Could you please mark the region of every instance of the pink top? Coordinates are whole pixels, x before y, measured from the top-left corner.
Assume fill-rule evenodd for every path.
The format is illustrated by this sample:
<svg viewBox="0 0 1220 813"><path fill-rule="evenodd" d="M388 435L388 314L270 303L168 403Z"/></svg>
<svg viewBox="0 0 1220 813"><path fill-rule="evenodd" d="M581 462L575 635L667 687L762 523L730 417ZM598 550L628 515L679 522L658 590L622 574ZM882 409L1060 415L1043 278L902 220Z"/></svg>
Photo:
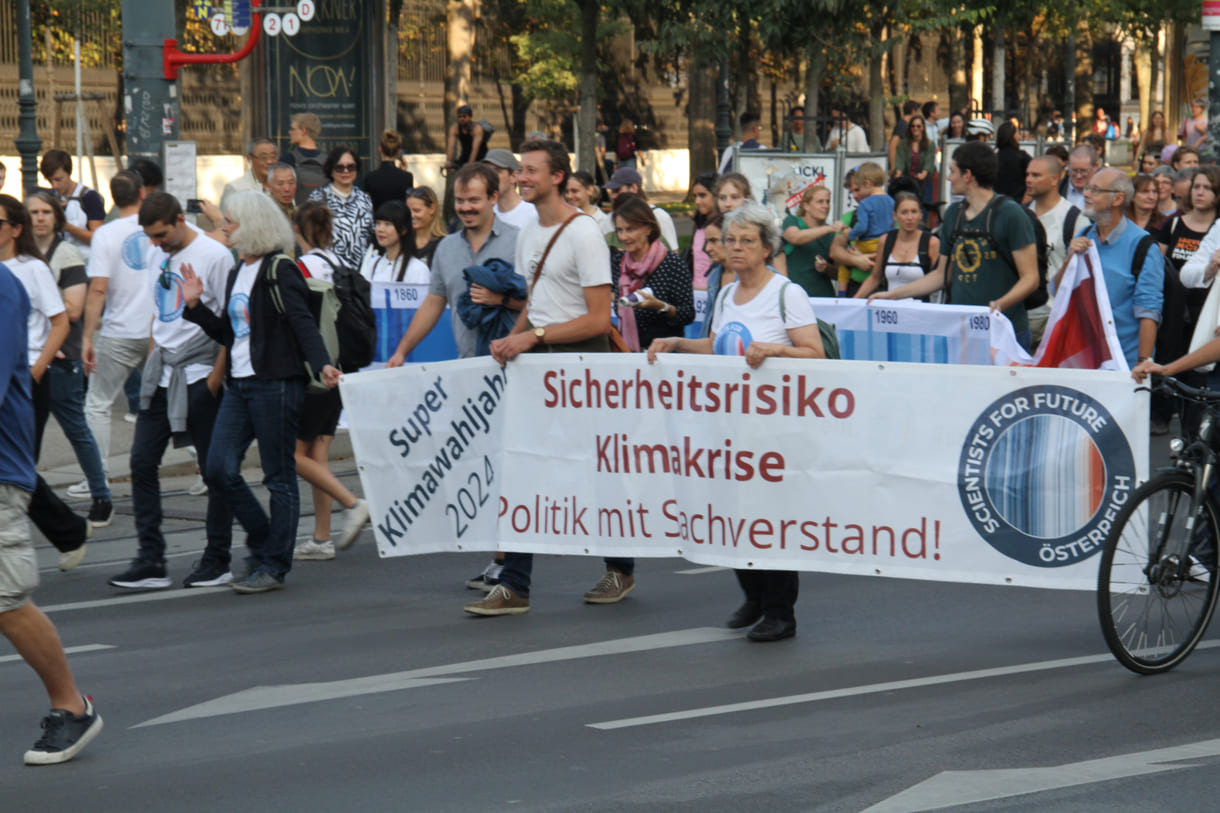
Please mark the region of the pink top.
<svg viewBox="0 0 1220 813"><path fill-rule="evenodd" d="M707 278L711 263L710 258L704 250L705 242L705 230L701 228L694 232L691 245L693 264L693 288L697 290L706 290L707 284Z"/></svg>

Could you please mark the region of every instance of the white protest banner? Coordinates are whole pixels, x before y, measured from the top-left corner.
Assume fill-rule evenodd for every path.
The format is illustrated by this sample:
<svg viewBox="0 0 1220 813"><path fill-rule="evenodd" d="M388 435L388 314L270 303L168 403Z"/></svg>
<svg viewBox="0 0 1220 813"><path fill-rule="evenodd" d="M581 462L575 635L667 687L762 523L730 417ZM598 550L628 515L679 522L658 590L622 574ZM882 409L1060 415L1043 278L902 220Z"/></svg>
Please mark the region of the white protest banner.
<svg viewBox="0 0 1220 813"><path fill-rule="evenodd" d="M353 427L353 441L382 556L444 550L496 549L601 556L678 556L703 564L1091 590L1095 583L1096 559L1107 529L1147 469L1147 398L1120 372L774 359L751 371L739 357L670 355L649 366L639 354L524 356L508 365L506 385L494 361L477 359L345 377L343 392ZM457 424L464 416L489 428L465 431Z"/></svg>
<svg viewBox="0 0 1220 813"><path fill-rule="evenodd" d="M340 385L350 436L365 494L371 505L376 540L382 556L494 547L496 537L496 498L501 478L500 454L504 423L505 371L488 357L367 371L343 376ZM467 540L481 543L466 547Z"/></svg>
<svg viewBox="0 0 1220 813"><path fill-rule="evenodd" d="M1012 344L1017 344L1010 323L1002 314L991 315L987 307L930 304L915 300L873 300L846 298L811 298L815 315L835 325L842 359L857 360L992 365L993 321L1001 336L1005 325Z"/></svg>

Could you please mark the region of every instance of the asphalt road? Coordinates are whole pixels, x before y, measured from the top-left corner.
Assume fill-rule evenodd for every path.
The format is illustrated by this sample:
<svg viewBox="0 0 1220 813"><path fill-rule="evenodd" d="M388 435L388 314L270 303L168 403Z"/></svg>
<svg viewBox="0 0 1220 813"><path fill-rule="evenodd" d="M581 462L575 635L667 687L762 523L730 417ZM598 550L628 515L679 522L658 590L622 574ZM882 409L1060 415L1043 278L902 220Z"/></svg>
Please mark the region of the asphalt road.
<svg viewBox="0 0 1220 813"><path fill-rule="evenodd" d="M46 698L32 673L0 643L0 810L470 811L503 808L533 811L1107 811L1213 811L1220 786L1220 714L1216 704L1220 649L1213 637L1178 670L1155 678L1131 675L1109 657L1097 627L1093 594L804 574L795 640L758 645L720 627L741 598L732 573L675 560L640 561L635 592L617 606L585 606L580 597L600 576L599 560L539 557L531 613L515 618L477 619L460 611L477 594L462 585L485 564L481 553L380 560L367 530L354 548L330 563L298 563L282 592L240 597L225 588L130 595L105 586L135 550L128 502L120 500L117 522L92 540L85 564L67 575L54 570L54 551L40 546L45 581L35 597L57 624L82 689L94 696L107 728L74 763L26 769L20 755L36 737ZM189 473L165 480L172 576L182 579L201 547L203 499L185 495Z"/></svg>

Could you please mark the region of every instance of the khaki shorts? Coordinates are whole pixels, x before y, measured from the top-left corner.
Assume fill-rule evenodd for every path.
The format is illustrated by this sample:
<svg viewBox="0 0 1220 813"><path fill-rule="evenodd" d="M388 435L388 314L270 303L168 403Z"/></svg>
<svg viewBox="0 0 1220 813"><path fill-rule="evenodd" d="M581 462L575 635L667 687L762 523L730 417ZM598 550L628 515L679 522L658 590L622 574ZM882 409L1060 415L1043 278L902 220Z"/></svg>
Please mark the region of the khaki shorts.
<svg viewBox="0 0 1220 813"><path fill-rule="evenodd" d="M0 484L0 614L18 609L29 601L30 596L39 583L38 567L26 517L26 512L31 493L12 485Z"/></svg>

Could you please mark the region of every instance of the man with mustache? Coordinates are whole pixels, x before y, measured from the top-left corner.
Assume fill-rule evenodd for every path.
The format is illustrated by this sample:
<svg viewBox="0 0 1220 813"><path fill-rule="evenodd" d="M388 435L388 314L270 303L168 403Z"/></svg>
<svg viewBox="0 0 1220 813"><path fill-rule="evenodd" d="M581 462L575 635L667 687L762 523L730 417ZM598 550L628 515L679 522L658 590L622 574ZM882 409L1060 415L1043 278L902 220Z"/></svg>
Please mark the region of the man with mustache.
<svg viewBox="0 0 1220 813"><path fill-rule="evenodd" d="M463 166L454 177L454 209L464 228L441 239L433 256L429 292L411 321L395 352L385 365L390 368L401 366L406 358L437 324L446 305L450 306L453 329L460 358L476 356L477 334L458 317L458 298L468 290L463 271L469 266L485 266L494 258L513 266L519 230L496 216L495 210L499 188L499 173L487 163L479 162ZM498 305L518 313L527 302L473 283L469 285L471 301L480 305ZM491 590L498 582L500 562L494 560L477 576L466 582L468 588Z"/></svg>

